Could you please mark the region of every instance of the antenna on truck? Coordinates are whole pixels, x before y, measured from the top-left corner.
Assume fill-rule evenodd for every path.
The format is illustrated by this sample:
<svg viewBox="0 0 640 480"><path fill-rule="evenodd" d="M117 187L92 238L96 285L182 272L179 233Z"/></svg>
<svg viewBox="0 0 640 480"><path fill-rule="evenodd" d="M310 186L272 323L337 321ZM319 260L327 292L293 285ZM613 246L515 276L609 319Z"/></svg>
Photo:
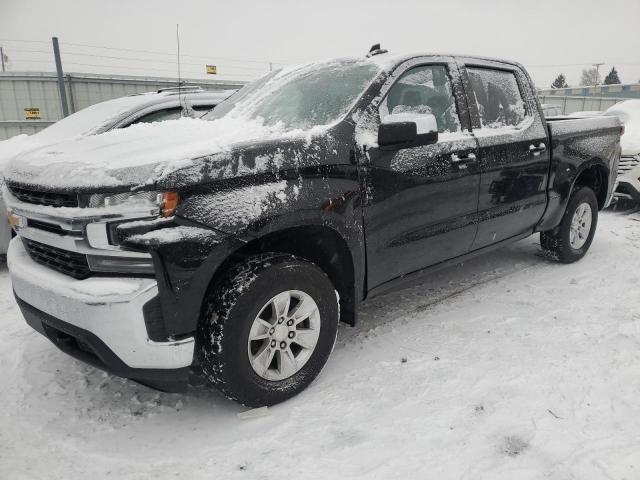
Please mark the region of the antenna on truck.
<svg viewBox="0 0 640 480"><path fill-rule="evenodd" d="M381 48L381 44L377 42L377 44L372 45L366 57L372 57L372 56L381 54L388 53L388 50L384 49Z"/></svg>

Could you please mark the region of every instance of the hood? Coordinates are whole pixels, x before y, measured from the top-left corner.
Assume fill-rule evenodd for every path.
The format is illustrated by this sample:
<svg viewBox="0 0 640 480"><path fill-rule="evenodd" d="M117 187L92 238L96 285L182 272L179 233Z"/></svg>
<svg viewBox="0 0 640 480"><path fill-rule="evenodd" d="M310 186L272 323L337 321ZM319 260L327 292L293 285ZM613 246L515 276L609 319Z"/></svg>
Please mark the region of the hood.
<svg viewBox="0 0 640 480"><path fill-rule="evenodd" d="M12 159L18 155L27 151L35 149L43 145L43 144L33 137L36 136L29 136L25 134L21 134L4 141L0 141L0 173L3 172Z"/></svg>
<svg viewBox="0 0 640 480"><path fill-rule="evenodd" d="M253 157L255 161L244 164L242 152L249 150L259 152L261 148L248 148L254 146L274 145L267 156L273 158L278 156L277 151L279 144L311 145L313 139L325 135L329 127L315 127L309 130L286 130L281 126L264 126L261 122L226 118L209 121L186 118L152 124L140 124L94 136L74 138L22 153L9 162L4 174L6 181L41 187L46 190L77 190L94 191L110 189L140 188L158 184L185 183L187 178L193 183L208 172L217 178L237 176L238 172L246 174L274 165L274 161L260 160L258 152ZM180 171L189 172L181 175Z"/></svg>

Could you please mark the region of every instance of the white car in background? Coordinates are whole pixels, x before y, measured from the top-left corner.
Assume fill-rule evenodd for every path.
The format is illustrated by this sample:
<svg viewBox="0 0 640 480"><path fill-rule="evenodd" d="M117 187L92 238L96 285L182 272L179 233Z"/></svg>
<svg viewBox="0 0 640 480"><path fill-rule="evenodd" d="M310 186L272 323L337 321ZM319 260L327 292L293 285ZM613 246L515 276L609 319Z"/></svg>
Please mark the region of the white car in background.
<svg viewBox="0 0 640 480"><path fill-rule="evenodd" d="M567 116L571 117L580 118L586 118L598 116L602 115L604 113L601 111L577 111L569 114Z"/></svg>
<svg viewBox="0 0 640 480"><path fill-rule="evenodd" d="M543 111L545 117L558 116L562 116L562 109L559 105L549 104L541 104L541 107Z"/></svg>
<svg viewBox="0 0 640 480"><path fill-rule="evenodd" d="M621 102L609 108L604 114L617 116L625 127L625 132L621 139L621 145L622 151L618 169L618 186L614 194L617 199L621 199L632 200L636 202L640 202L640 99L634 99Z"/></svg>
<svg viewBox="0 0 640 480"><path fill-rule="evenodd" d="M79 111L30 136L20 135L4 141L0 141L0 185L2 180L2 169L8 161L20 154L32 149L57 143L65 139L82 136L94 135L140 123L148 123L176 119L181 116L200 117L236 91L208 92L197 86L183 86L164 89L153 92L127 96L95 104ZM0 255L5 255L12 236L12 230L8 223L6 208L0 194Z"/></svg>

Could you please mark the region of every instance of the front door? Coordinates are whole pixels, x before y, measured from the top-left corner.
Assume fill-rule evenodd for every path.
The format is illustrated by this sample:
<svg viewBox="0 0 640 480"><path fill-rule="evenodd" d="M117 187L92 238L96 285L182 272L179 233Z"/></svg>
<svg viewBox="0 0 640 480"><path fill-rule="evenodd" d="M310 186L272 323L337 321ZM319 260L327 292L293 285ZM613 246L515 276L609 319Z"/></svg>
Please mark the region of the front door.
<svg viewBox="0 0 640 480"><path fill-rule="evenodd" d="M475 219L480 176L476 158L478 153L475 140L469 132L469 119L462 87L458 83L457 66L450 61L413 65L398 69L387 84L378 108L377 122L391 114L434 114L440 138L436 144L395 149L371 148L367 151L364 219L367 255L368 288L373 288L393 279L468 252L476 233Z"/></svg>

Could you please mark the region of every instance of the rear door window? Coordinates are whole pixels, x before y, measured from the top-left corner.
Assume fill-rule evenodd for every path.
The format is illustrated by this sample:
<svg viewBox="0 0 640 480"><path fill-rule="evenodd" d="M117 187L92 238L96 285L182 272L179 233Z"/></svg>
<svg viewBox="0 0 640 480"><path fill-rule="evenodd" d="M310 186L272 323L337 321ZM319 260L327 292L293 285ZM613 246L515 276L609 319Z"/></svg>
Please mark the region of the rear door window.
<svg viewBox="0 0 640 480"><path fill-rule="evenodd" d="M482 128L495 129L505 127L516 127L524 121L527 115L525 104L514 72L485 68L467 68L473 96L470 100L476 104Z"/></svg>

